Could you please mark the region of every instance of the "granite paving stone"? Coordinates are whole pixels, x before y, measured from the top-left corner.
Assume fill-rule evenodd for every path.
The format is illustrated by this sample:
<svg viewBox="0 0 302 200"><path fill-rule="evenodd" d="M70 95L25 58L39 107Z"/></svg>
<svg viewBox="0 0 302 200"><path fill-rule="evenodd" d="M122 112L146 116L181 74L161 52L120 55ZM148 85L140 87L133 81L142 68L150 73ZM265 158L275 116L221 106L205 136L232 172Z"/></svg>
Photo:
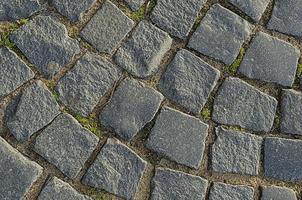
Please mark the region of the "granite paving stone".
<svg viewBox="0 0 302 200"><path fill-rule="evenodd" d="M271 186L267 186L269 187L263 187L262 190L261 200L297 200L297 197L295 191L291 189L283 187Z"/></svg>
<svg viewBox="0 0 302 200"><path fill-rule="evenodd" d="M155 73L158 69L160 63L163 58L165 53L170 49L172 42L172 38L165 32L156 27L149 22L143 19L138 25L133 32L131 37L120 47L115 55L115 60L118 65L126 70L130 73L137 77L146 78L150 76Z"/></svg>
<svg viewBox="0 0 302 200"><path fill-rule="evenodd" d="M140 181L147 164L144 160L143 160L133 151L125 145L118 141L114 139L108 139L106 144L101 150L95 161L84 176L82 181L86 184L93 187L105 190L118 196L122 197L126 199L132 199L135 195Z"/></svg>
<svg viewBox="0 0 302 200"><path fill-rule="evenodd" d="M214 101L213 110L213 114L212 116L213 120L219 123L229 125L236 125L246 129L259 132L257 131L269 132L273 125L277 104L277 100L274 98L262 92L254 87L250 85L238 78L234 78L228 77L219 89L218 93Z"/></svg>
<svg viewBox="0 0 302 200"><path fill-rule="evenodd" d="M165 199L182 200L190 200L201 199L199 200L205 199L207 189L208 181L203 178L178 171L162 168L156 168L155 175L152 180L152 184L153 190L151 194L151 200L161 200Z"/></svg>
<svg viewBox="0 0 302 200"><path fill-rule="evenodd" d="M209 56L223 62L228 65L232 64L238 55L241 47L243 43L247 40L254 26L250 24L245 20L239 16L227 9L218 4L214 4L210 9L206 15L202 20L196 31L193 34L187 46L207 56Z"/></svg>
<svg viewBox="0 0 302 200"><path fill-rule="evenodd" d="M146 144L147 148L176 162L187 166L192 168L199 169L203 155L205 147L205 141L208 134L208 125L204 123L198 119L176 110L168 107L163 107L159 115L156 120L155 125L152 129Z"/></svg>
<svg viewBox="0 0 302 200"><path fill-rule="evenodd" d="M253 188L249 186L239 185L233 185L222 183L220 183L216 182L216 184L215 182L210 190L209 200L254 200L254 190Z"/></svg>
<svg viewBox="0 0 302 200"><path fill-rule="evenodd" d="M129 6L131 9L131 10L136 11L140 9L146 1L147 0L125 0L125 1Z"/></svg>
<svg viewBox="0 0 302 200"><path fill-rule="evenodd" d="M183 50L178 51L172 62L169 65L165 73L162 77L160 82L160 86L161 90L166 97L176 103L184 107L188 110L193 113L200 113L206 102L210 94L214 88L220 76L220 71L212 67L201 59L188 51L183 49Z"/></svg>
<svg viewBox="0 0 302 200"><path fill-rule="evenodd" d="M260 31L253 40L244 57L239 68L239 73L240 73L248 77L248 78L261 80L266 82L270 82L279 84L283 86L292 86L294 82L298 62L300 55L299 49L288 43Z"/></svg>
<svg viewBox="0 0 302 200"><path fill-rule="evenodd" d="M113 51L121 42L131 30L134 26L134 22L128 17L114 4L107 0L102 6L100 10L96 13L80 33L83 38L87 41L100 52L108 53L112 53Z"/></svg>

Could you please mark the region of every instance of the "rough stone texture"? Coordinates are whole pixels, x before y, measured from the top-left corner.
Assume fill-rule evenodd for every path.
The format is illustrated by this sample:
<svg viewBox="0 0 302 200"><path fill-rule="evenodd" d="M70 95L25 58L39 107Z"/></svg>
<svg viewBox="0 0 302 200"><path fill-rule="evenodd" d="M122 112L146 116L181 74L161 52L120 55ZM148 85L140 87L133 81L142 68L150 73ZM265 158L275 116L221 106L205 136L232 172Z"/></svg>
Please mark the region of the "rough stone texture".
<svg viewBox="0 0 302 200"><path fill-rule="evenodd" d="M280 40L265 33L260 32L253 40L244 57L239 68L239 73L253 79L258 79L263 81L276 83L285 86L291 86L294 82L299 56L300 58L300 53L299 49L288 43L284 41Z"/></svg>
<svg viewBox="0 0 302 200"><path fill-rule="evenodd" d="M271 0L243 0L245 1L239 0L230 0L231 3L236 6L244 12L249 16L255 21L259 21L262 15L266 9L270 1Z"/></svg>
<svg viewBox="0 0 302 200"><path fill-rule="evenodd" d="M217 138L212 147L212 167L213 171L225 173L236 173L246 175L258 175L259 168L261 156L262 138L257 136L252 135L247 133L243 133L235 131L230 131L225 129L221 127L217 127L216 132Z"/></svg>
<svg viewBox="0 0 302 200"><path fill-rule="evenodd" d="M98 143L98 138L92 133L88 130L82 127L71 115L65 114L61 114L45 129L41 132L37 138L35 143L34 150L38 153L48 161L54 165L70 178L75 178L78 174L93 151Z"/></svg>
<svg viewBox="0 0 302 200"><path fill-rule="evenodd" d="M124 139L129 140L133 138L146 124L152 120L157 112L164 97L160 93L153 89L145 86L144 84L133 79L125 79L120 85L114 94L111 100L103 110L100 114L100 122L105 126L112 129L116 134Z"/></svg>
<svg viewBox="0 0 302 200"><path fill-rule="evenodd" d="M0 99L5 96L7 95L19 87L26 82L34 77L34 74L30 68L12 51L7 48L2 47L1 49L0 47Z"/></svg>
<svg viewBox="0 0 302 200"><path fill-rule="evenodd" d="M210 94L214 88L219 78L220 74L219 70L215 69L205 62L198 57L186 50L180 50L175 57L168 67L160 82L160 86L161 90L166 97L180 105L184 107L191 112L195 113L199 113L205 104Z"/></svg>
<svg viewBox="0 0 302 200"><path fill-rule="evenodd" d="M153 189L150 200L164 200L162 199L185 200L203 199L205 198L208 182L208 181L200 177L169 169L157 168L154 176L152 180Z"/></svg>
<svg viewBox="0 0 302 200"><path fill-rule="evenodd" d="M147 1L145 0L125 0L125 1L129 6L131 9L131 10L135 11L139 10L139 8Z"/></svg>
<svg viewBox="0 0 302 200"><path fill-rule="evenodd" d="M57 72L69 62L70 62L74 55L80 53L80 49L76 40L69 37L67 33L66 27L61 23L49 16L37 16L32 20L28 23L24 25L13 33L10 38L28 59L32 63L33 63L42 74L49 78L56 74Z"/></svg>
<svg viewBox="0 0 302 200"><path fill-rule="evenodd" d="M84 183L93 187L99 188L127 199L132 199L136 192L139 183L147 163L143 160L134 152L125 145L116 140L112 139L108 139L107 142L97 157L95 161L92 165L88 170L83 179Z"/></svg>
<svg viewBox="0 0 302 200"><path fill-rule="evenodd" d="M214 183L214 184L211 189L210 192L209 200L254 200L254 190L252 187L240 185L233 185L221 183Z"/></svg>
<svg viewBox="0 0 302 200"><path fill-rule="evenodd" d="M252 29L254 27L245 20L234 13L223 7L218 4L214 4L210 9L206 15L202 20L199 26L191 38L188 45L189 47L194 49L205 55L212 57L223 62L228 65L231 65L234 61L239 53L241 47L243 43L248 37Z"/></svg>
<svg viewBox="0 0 302 200"><path fill-rule="evenodd" d="M5 140L0 137L0 156L1 154L0 161L0 200L21 200L31 187L33 184L39 177L42 173L42 167L35 163L29 160L7 143Z"/></svg>
<svg viewBox="0 0 302 200"><path fill-rule="evenodd" d="M16 139L21 141L29 139L31 135L47 125L60 113L59 106L56 102L51 93L42 81L38 81L24 90L22 94L14 104L14 108L10 110L7 121L7 126Z"/></svg>
<svg viewBox="0 0 302 200"><path fill-rule="evenodd" d="M287 181L294 182L298 181L302 181L302 161L301 157L302 153L302 141L298 140L287 139L267 137L265 141L264 154L264 173L267 178L269 178Z"/></svg>
<svg viewBox="0 0 302 200"><path fill-rule="evenodd" d="M151 75L157 71L160 63L165 53L171 48L172 40L169 35L165 32L159 29L153 25L149 22L142 20L138 25L132 34L132 35L122 46L117 52L115 56L115 60L119 66L123 68L132 74L139 77L145 78Z"/></svg>
<svg viewBox="0 0 302 200"><path fill-rule="evenodd" d="M277 100L274 98L258 90L252 86L241 80L237 78L227 78L220 88L214 102L212 119L215 121L222 124L233 125L237 125L243 128L255 131L260 131L269 132L273 125L277 104Z"/></svg>
<svg viewBox="0 0 302 200"><path fill-rule="evenodd" d="M195 21L202 6L207 0L184 0L180 1L170 0L157 0L156 5L151 14L151 20L156 24L162 29L181 39L185 39L188 35Z"/></svg>
<svg viewBox="0 0 302 200"><path fill-rule="evenodd" d="M148 148L162 155L163 155L176 162L193 168L198 169L200 166L205 146L205 141L208 134L208 125L196 118L167 107L163 107L157 119L155 125L152 130L146 144L147 148Z"/></svg>
<svg viewBox="0 0 302 200"><path fill-rule="evenodd" d="M297 197L295 193L292 189L287 188L283 187L272 186L268 187L263 187L262 190L261 200L297 200Z"/></svg>
<svg viewBox="0 0 302 200"><path fill-rule="evenodd" d="M55 177L53 177L46 185L41 192L38 198L38 200L91 200L93 199L89 197L81 194L77 192L74 188L67 183Z"/></svg>
<svg viewBox="0 0 302 200"><path fill-rule="evenodd" d="M271 29L287 34L295 36L302 37L302 1L300 0L276 0L271 18L268 24L268 28Z"/></svg>
<svg viewBox="0 0 302 200"><path fill-rule="evenodd" d="M116 67L104 58L97 55L91 53L87 53L77 62L73 69L66 74L58 83L56 89L59 94L59 99L70 109L75 113L85 116L89 115L100 100L114 85L121 75L121 71Z"/></svg>
<svg viewBox="0 0 302 200"><path fill-rule="evenodd" d="M81 32L81 36L95 47L98 51L107 53L111 53L134 26L134 22L123 13L119 8L109 1L106 1L102 6L100 10L98 11L84 28Z"/></svg>
<svg viewBox="0 0 302 200"><path fill-rule="evenodd" d="M301 122L302 116L302 93L294 90L283 90L281 105L281 122L280 126L281 132L285 133L302 135L302 120Z"/></svg>

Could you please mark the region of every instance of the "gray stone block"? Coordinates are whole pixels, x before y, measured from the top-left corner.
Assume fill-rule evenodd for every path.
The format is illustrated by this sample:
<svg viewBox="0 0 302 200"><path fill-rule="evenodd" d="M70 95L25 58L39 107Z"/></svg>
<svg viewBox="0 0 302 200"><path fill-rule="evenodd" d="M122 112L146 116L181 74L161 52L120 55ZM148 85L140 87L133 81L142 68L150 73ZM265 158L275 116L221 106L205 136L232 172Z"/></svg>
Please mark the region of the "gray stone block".
<svg viewBox="0 0 302 200"><path fill-rule="evenodd" d="M283 187L271 186L267 187L263 187L262 190L261 200L297 200L297 197L295 191L291 189Z"/></svg>
<svg viewBox="0 0 302 200"><path fill-rule="evenodd" d="M214 183L210 191L209 200L254 200L254 190L252 187L241 185L233 185L221 183L216 182L218 183Z"/></svg>
<svg viewBox="0 0 302 200"><path fill-rule="evenodd" d="M125 1L129 6L131 9L131 10L135 11L139 10L142 5L147 1L145 0L125 0Z"/></svg>

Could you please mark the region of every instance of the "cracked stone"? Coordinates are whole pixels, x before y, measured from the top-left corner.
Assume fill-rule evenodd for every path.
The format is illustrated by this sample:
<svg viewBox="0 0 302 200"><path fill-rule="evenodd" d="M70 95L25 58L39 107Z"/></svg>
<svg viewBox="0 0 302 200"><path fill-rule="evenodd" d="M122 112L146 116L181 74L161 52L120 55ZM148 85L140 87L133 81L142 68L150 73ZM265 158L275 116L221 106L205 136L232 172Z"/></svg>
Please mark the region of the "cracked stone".
<svg viewBox="0 0 302 200"><path fill-rule="evenodd" d="M267 187L263 187L262 190L261 200L297 200L296 192L291 189L283 187L271 186Z"/></svg>
<svg viewBox="0 0 302 200"><path fill-rule="evenodd" d="M171 48L172 40L169 35L165 32L156 27L149 22L142 20L135 29L132 35L118 50L115 56L115 60L119 66L123 68L132 74L138 77L145 78L150 76L155 73L158 69L160 63L166 52Z"/></svg>
<svg viewBox="0 0 302 200"><path fill-rule="evenodd" d="M241 47L244 42L249 36L254 26L250 24L245 20L239 16L218 4L214 4L210 9L206 15L202 20L199 26L191 38L189 42L188 46L201 53L221 61L230 66L235 60L239 53Z"/></svg>
<svg viewBox="0 0 302 200"><path fill-rule="evenodd" d="M252 187L241 185L233 185L221 183L215 182L217 183L214 183L210 191L210 193L209 200L254 200L254 190Z"/></svg>
<svg viewBox="0 0 302 200"><path fill-rule="evenodd" d="M125 1L131 9L131 10L135 11L139 10L142 5L147 1L145 0L125 0Z"/></svg>
<svg viewBox="0 0 302 200"><path fill-rule="evenodd" d="M277 100L243 81L238 78L230 78L232 77L226 79L220 88L217 96L214 101L213 112L212 116L213 120L221 124L234 125L240 126L240 127L254 131L260 131L269 132L273 126L274 118L277 106Z"/></svg>
<svg viewBox="0 0 302 200"><path fill-rule="evenodd" d="M208 98L210 94L213 90L220 76L219 70L215 69L198 57L186 50L180 50L176 55L173 60L168 67L160 82L160 88L163 93L167 98L184 107L191 112L196 113L200 113Z"/></svg>

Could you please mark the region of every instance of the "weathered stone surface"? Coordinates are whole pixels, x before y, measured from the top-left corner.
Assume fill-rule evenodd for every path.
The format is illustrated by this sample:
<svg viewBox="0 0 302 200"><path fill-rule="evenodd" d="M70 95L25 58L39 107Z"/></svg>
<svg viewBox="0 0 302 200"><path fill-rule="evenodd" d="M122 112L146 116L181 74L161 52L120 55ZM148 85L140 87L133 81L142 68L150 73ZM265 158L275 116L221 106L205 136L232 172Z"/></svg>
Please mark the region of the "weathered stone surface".
<svg viewBox="0 0 302 200"><path fill-rule="evenodd" d="M160 93L155 90L144 85L144 84L133 79L125 79L120 85L114 94L111 100L107 106L103 110L100 114L100 122L105 126L112 129L116 134L124 139L129 140L133 138L138 132L141 129L149 122L152 120L157 112L164 97Z"/></svg>
<svg viewBox="0 0 302 200"><path fill-rule="evenodd" d="M34 77L34 73L30 69L15 53L7 48L2 47L1 49L0 47L0 99L5 96L12 92L26 82Z"/></svg>
<svg viewBox="0 0 302 200"><path fill-rule="evenodd" d="M239 73L253 79L258 79L263 81L276 83L285 86L292 86L295 78L298 61L300 54L299 49L288 43L284 41L280 40L265 33L260 32L253 40L251 45L248 49L243 59L239 68Z"/></svg>
<svg viewBox="0 0 302 200"><path fill-rule="evenodd" d="M125 1L129 6L131 9L131 10L135 11L139 10L139 8L147 1L145 0L125 0Z"/></svg>
<svg viewBox="0 0 302 200"><path fill-rule="evenodd" d="M236 6L244 12L249 16L255 21L259 21L262 15L266 9L270 1L271 0L243 0L245 1L239 0L230 0L231 3Z"/></svg>
<svg viewBox="0 0 302 200"><path fill-rule="evenodd" d="M264 154L264 173L267 178L269 178L287 181L294 182L298 181L302 181L302 141L298 140L286 139L269 137L265 139Z"/></svg>
<svg viewBox="0 0 302 200"><path fill-rule="evenodd" d="M235 131L230 131L225 129L221 127L217 127L216 132L217 138L213 145L212 150L212 170L217 172L228 173L236 173L246 175L258 175L259 168L261 157L261 152L262 138L257 136L252 135L247 133L242 133Z"/></svg>
<svg viewBox="0 0 302 200"><path fill-rule="evenodd" d="M156 5L151 14L151 20L156 24L162 29L181 39L185 39L188 35L195 21L202 6L207 0L184 0L180 1L166 0L157 0Z"/></svg>
<svg viewBox="0 0 302 200"><path fill-rule="evenodd" d="M210 192L209 200L253 200L254 198L254 190L252 187L240 185L233 185L221 183L214 183L214 184L211 189Z"/></svg>
<svg viewBox="0 0 302 200"><path fill-rule="evenodd" d="M24 25L13 33L10 38L28 59L32 63L35 65L42 74L49 78L56 74L56 73L72 59L74 55L79 53L80 49L78 43L75 39L70 38L67 33L66 27L61 23L49 16L37 16L32 20L28 23Z"/></svg>
<svg viewBox="0 0 302 200"><path fill-rule="evenodd" d="M188 45L189 47L194 49L205 55L212 57L223 62L228 65L231 65L234 61L239 53L241 47L243 43L248 37L252 29L254 27L245 20L239 16L218 4L214 4L210 9L206 15L202 20L199 26L191 38Z"/></svg>
<svg viewBox="0 0 302 200"><path fill-rule="evenodd" d="M35 143L34 150L64 173L64 174L70 178L75 178L78 174L93 151L98 143L98 138L92 133L88 130L82 127L71 115L65 114L61 114L45 129L41 132L37 138Z"/></svg>
<svg viewBox="0 0 302 200"><path fill-rule="evenodd" d="M37 81L25 90L19 98L17 102L15 102L14 109L11 110L7 120L7 126L12 134L14 135L17 140L25 140L29 139L31 135L47 125L60 113L59 106L56 102L51 93L42 81Z"/></svg>
<svg viewBox="0 0 302 200"><path fill-rule="evenodd" d="M11 146L3 139L0 136L0 156L1 154L0 161L0 200L21 200L25 194L26 194L33 184L39 177L42 173L42 167L34 162L29 160Z"/></svg>
<svg viewBox="0 0 302 200"><path fill-rule="evenodd" d="M180 50L175 57L168 67L160 82L160 86L161 90L166 97L180 105L184 107L191 112L195 113L199 113L205 104L210 94L214 88L219 78L220 74L219 70L215 69L205 62L198 57L186 50Z"/></svg>
<svg viewBox="0 0 302 200"><path fill-rule="evenodd" d="M102 7L93 17L90 21L84 28L81 32L81 36L95 47L98 51L107 53L111 53L134 26L134 22L123 13L119 8L109 1L106 1L102 6Z"/></svg>
<svg viewBox="0 0 302 200"><path fill-rule="evenodd" d="M153 189L150 200L164 200L162 199L185 200L203 199L205 198L208 182L208 181L200 177L173 170L161 168L157 168L154 176L152 180Z"/></svg>
<svg viewBox="0 0 302 200"><path fill-rule="evenodd" d="M42 190L38 198L38 200L91 200L93 199L89 197L81 194L77 192L74 188L67 183L55 177L54 177L50 180L49 180L45 187Z"/></svg>
<svg viewBox="0 0 302 200"><path fill-rule="evenodd" d="M285 133L302 135L302 120L301 122L302 116L302 93L294 90L283 90L281 105L281 122L280 126L281 132Z"/></svg>
<svg viewBox="0 0 302 200"><path fill-rule="evenodd" d="M213 112L212 118L215 121L222 124L235 125L241 126L242 128L249 129L255 131L260 131L269 132L273 125L277 104L277 100L274 98L260 91L252 86L241 80L237 78L227 78L220 88L217 96L214 101Z"/></svg>
<svg viewBox="0 0 302 200"><path fill-rule="evenodd" d="M159 115L148 139L146 146L150 149L162 155L163 155L176 162L196 169L200 166L205 146L205 141L208 134L208 125L196 118L167 107L163 107Z"/></svg>
<svg viewBox="0 0 302 200"><path fill-rule="evenodd" d="M292 189L287 188L283 187L272 186L268 187L263 187L262 190L261 200L297 200L297 197L295 193Z"/></svg>
<svg viewBox="0 0 302 200"><path fill-rule="evenodd" d="M302 1L300 0L276 0L274 6L273 12L270 20L268 24L268 28L271 29L287 34L295 36L302 37Z"/></svg>
<svg viewBox="0 0 302 200"><path fill-rule="evenodd" d="M143 160L134 152L125 145L114 139L108 139L107 142L97 157L95 161L84 176L83 181L86 184L96 188L103 189L109 192L124 198L129 199L133 198L136 192L139 183L143 173L146 167L146 162Z"/></svg>
<svg viewBox="0 0 302 200"><path fill-rule="evenodd" d="M104 58L97 55L91 53L87 53L77 62L73 69L66 74L58 83L56 89L59 94L59 99L70 109L75 113L85 116L89 115L100 100L113 86L115 82L119 79L121 75L121 71L116 67Z"/></svg>
<svg viewBox="0 0 302 200"><path fill-rule="evenodd" d="M149 22L142 20L138 25L132 34L132 35L122 46L117 52L115 56L115 60L119 66L123 68L133 75L140 77L145 78L151 75L156 72L161 61L165 53L171 48L172 40L169 35L165 32L159 29L153 25Z"/></svg>

